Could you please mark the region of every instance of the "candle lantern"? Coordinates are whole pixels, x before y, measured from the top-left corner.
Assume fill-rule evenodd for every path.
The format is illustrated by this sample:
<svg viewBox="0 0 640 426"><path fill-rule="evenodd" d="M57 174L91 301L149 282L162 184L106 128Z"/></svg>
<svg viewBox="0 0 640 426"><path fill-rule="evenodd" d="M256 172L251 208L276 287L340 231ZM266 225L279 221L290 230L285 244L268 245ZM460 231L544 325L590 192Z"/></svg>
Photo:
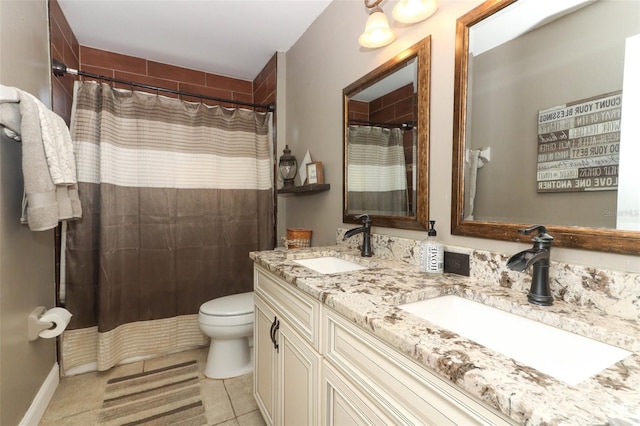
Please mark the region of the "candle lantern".
<svg viewBox="0 0 640 426"><path fill-rule="evenodd" d="M283 188L291 188L295 187L294 180L297 174L297 162L295 156L291 155L291 152L287 145L286 145L282 155L279 160L279 172L282 178L284 183Z"/></svg>

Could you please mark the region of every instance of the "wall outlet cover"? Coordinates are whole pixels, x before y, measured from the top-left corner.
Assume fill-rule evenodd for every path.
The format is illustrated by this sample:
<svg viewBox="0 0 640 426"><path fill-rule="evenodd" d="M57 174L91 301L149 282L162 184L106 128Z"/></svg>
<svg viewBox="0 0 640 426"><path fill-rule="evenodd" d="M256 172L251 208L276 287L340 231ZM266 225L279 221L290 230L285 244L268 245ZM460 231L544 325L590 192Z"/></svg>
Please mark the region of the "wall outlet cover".
<svg viewBox="0 0 640 426"><path fill-rule="evenodd" d="M453 273L465 276L470 276L470 262L468 254L464 254L452 252L444 251L444 273Z"/></svg>

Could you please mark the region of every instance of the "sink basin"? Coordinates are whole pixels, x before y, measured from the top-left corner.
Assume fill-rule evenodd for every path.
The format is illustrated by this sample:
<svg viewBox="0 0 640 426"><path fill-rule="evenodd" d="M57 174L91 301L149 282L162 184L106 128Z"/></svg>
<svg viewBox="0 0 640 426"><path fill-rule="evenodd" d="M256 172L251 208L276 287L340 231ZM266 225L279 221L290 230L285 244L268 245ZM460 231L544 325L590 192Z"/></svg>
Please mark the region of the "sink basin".
<svg viewBox="0 0 640 426"><path fill-rule="evenodd" d="M631 352L532 320L456 296L443 296L437 298L401 305L399 308L496 351L571 385L575 385L607 368L631 354Z"/></svg>
<svg viewBox="0 0 640 426"><path fill-rule="evenodd" d="M329 274L340 273L358 270L363 270L368 268L358 264L337 257L329 256L328 257L324 257L294 260L294 262L311 269L322 274Z"/></svg>

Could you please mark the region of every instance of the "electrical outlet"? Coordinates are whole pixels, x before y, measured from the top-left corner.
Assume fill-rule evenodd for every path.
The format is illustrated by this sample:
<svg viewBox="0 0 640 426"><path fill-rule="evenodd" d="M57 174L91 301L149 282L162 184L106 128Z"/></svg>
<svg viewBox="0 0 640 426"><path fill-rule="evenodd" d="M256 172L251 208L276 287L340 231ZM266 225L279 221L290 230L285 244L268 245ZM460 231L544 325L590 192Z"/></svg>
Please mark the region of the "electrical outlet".
<svg viewBox="0 0 640 426"><path fill-rule="evenodd" d="M459 253L444 251L444 273L453 273L465 276L470 276L470 266L469 255Z"/></svg>

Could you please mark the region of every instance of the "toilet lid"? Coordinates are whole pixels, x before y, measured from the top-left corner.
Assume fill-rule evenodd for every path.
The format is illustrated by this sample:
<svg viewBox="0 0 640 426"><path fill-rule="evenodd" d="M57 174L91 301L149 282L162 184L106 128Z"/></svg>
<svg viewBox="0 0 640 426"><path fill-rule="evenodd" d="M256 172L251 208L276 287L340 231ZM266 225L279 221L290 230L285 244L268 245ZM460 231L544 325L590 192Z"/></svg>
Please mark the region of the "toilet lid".
<svg viewBox="0 0 640 426"><path fill-rule="evenodd" d="M231 316L245 314L254 312L253 297L253 292L248 292L218 298L208 301L201 305L200 312L206 315L217 316Z"/></svg>

